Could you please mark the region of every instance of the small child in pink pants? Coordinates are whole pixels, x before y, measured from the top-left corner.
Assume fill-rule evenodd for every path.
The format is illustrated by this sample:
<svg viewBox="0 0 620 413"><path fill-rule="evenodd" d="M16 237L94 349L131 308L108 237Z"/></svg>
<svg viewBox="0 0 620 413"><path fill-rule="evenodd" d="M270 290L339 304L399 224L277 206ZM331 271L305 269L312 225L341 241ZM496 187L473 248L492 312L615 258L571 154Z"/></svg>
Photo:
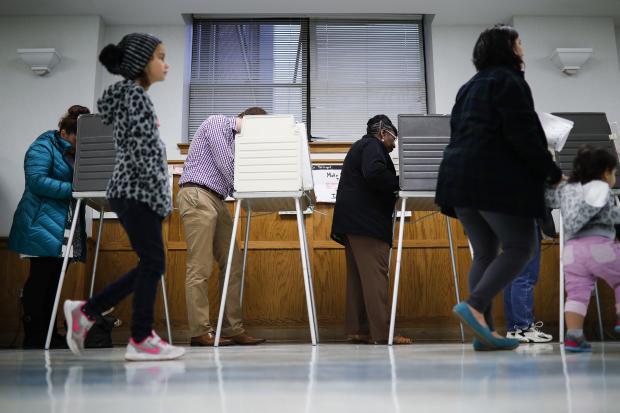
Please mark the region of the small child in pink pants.
<svg viewBox="0 0 620 413"><path fill-rule="evenodd" d="M615 291L616 305L616 312L620 320L620 245L615 240L615 230L614 225L620 223L620 205L617 197L611 194L611 189L615 184L615 176L618 162L615 156L603 149L586 146L579 150L573 162L573 171L571 177L554 188L549 188L546 193L547 205L552 208L560 208L563 218L564 231L566 240L563 257L567 297L565 307L567 330L565 341L565 350L575 352L591 352L591 347L583 335L583 323L587 310L592 290L598 277L606 281ZM620 321L615 326L615 332L620 333Z"/></svg>

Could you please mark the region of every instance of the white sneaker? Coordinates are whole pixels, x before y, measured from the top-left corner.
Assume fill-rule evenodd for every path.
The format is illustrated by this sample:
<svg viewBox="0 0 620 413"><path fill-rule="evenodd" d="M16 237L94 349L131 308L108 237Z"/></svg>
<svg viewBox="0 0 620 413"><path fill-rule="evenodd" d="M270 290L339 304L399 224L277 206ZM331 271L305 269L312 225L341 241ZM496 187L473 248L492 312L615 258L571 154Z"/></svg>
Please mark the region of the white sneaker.
<svg viewBox="0 0 620 413"><path fill-rule="evenodd" d="M171 345L167 342L159 337L153 330L150 335L141 342L137 343L130 337L125 356L125 359L129 361L145 361L168 360L176 359L184 355L185 351L184 348Z"/></svg>
<svg viewBox="0 0 620 413"><path fill-rule="evenodd" d="M90 320L82 310L82 308L86 302L84 301L77 301L65 300L63 307L64 313L67 325L67 331L66 338L67 344L71 351L76 355L80 355L82 350L84 349L84 343L88 332L94 323L94 321Z"/></svg>
<svg viewBox="0 0 620 413"><path fill-rule="evenodd" d="M523 334L523 330L518 329L513 331L508 331L506 335L506 338L519 340L520 343L528 343L531 341Z"/></svg>
<svg viewBox="0 0 620 413"><path fill-rule="evenodd" d="M554 337L539 330L543 325L542 320L531 325L528 329L523 332L523 334L530 342L535 343L543 343L550 342Z"/></svg>

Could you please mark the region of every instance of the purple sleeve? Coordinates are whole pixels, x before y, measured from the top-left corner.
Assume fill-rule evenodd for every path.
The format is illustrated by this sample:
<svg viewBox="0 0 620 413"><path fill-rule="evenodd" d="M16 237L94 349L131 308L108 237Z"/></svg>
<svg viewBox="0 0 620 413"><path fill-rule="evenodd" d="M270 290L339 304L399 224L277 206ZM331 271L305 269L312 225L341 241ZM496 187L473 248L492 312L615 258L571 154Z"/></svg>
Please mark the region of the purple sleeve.
<svg viewBox="0 0 620 413"><path fill-rule="evenodd" d="M205 135L205 140L211 149L214 157L214 161L217 167L221 172L228 184L232 186L234 182L234 155L232 145L227 141L226 130L227 125L226 125L224 117L217 117L211 122L207 123L203 132Z"/></svg>

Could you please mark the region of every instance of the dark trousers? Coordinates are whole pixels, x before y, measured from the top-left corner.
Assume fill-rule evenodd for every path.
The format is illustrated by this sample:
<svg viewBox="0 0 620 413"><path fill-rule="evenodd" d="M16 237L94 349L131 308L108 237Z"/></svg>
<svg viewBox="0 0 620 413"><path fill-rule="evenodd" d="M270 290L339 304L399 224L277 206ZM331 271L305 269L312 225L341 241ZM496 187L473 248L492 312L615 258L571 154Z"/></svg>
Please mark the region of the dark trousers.
<svg viewBox="0 0 620 413"><path fill-rule="evenodd" d="M24 286L22 296L24 332L24 346L30 346L43 347L45 340L49 324L62 266L63 259L59 257L31 257L30 264L29 276Z"/></svg>
<svg viewBox="0 0 620 413"><path fill-rule="evenodd" d="M386 242L370 237L348 234L346 238L345 248L347 267L347 280L345 329L347 334L370 335L372 341L387 342L389 329L389 304L388 300L389 280L387 276L389 251L390 247Z"/></svg>
<svg viewBox="0 0 620 413"><path fill-rule="evenodd" d="M139 257L139 262L137 266L109 285L87 302L85 309L86 313L92 316L100 315L102 311L114 306L128 295L134 292L131 334L135 341L141 341L151 333L153 321L153 310L159 281L165 269L165 257L162 234L162 217L149 208L146 204L128 199L109 199L109 203L119 219L128 236L133 249Z"/></svg>
<svg viewBox="0 0 620 413"><path fill-rule="evenodd" d="M466 208L456 208L456 213L473 247L474 255L471 269L469 275L469 284L470 296L466 302L485 315L485 319L490 329L494 330L491 310L493 298L513 281L512 280L522 271L534 255L537 243L536 238L535 219ZM503 251L499 255L500 245Z"/></svg>

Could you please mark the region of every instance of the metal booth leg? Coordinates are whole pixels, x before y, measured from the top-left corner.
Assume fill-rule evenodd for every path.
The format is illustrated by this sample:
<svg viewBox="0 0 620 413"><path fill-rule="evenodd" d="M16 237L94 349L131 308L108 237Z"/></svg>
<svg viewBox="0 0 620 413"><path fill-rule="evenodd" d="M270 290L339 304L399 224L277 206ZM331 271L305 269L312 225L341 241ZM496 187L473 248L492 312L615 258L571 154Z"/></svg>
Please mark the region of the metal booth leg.
<svg viewBox="0 0 620 413"><path fill-rule="evenodd" d="M601 342L604 342L604 329L603 325L601 307L599 294L598 285L596 281L595 280L594 291L596 303L599 328L599 334Z"/></svg>
<svg viewBox="0 0 620 413"><path fill-rule="evenodd" d="M248 249L251 216L251 207L249 203L246 209L247 218L245 231L244 246L243 261L241 278L240 297L240 307L242 308L243 303L243 299L245 279Z"/></svg>
<svg viewBox="0 0 620 413"><path fill-rule="evenodd" d="M457 304L461 303L460 296L459 285L455 253L453 243L453 238L451 226L449 217L445 216L449 242L451 259L452 269L454 280L455 293L456 297ZM464 331L462 323L459 323L462 343L464 343L465 339L464 335Z"/></svg>
<svg viewBox="0 0 620 413"><path fill-rule="evenodd" d="M387 277L389 281L390 276L391 264L391 260L393 247L389 250L388 262L388 266ZM397 214L395 210L393 214L392 225L392 242L394 238L394 237L396 218L397 220Z"/></svg>
<svg viewBox="0 0 620 413"><path fill-rule="evenodd" d="M303 274L307 308L312 345L317 345L316 328L316 321L313 306L312 288L310 285L311 282L309 274L308 263L304 256L306 252L304 245L304 233L305 229L303 226L303 215L299 198L295 198L295 202L300 245L300 251Z"/></svg>
<svg viewBox="0 0 620 413"><path fill-rule="evenodd" d="M402 250L402 245L404 233L406 198L403 198L401 202L401 211L399 231L397 253L393 291L393 295L391 313L388 341L389 346L393 345L393 341L395 325L396 311L401 266Z"/></svg>
<svg viewBox="0 0 620 413"><path fill-rule="evenodd" d="M312 267L311 265L309 249L306 231L305 228L305 217L302 211L301 218L302 216L303 240L303 245L304 249L302 255L306 261L306 265L308 270L310 297L312 302L312 306L314 323L315 335L317 343L319 342L318 324L314 293L313 288Z"/></svg>
<svg viewBox="0 0 620 413"><path fill-rule="evenodd" d="M559 343L562 344L564 343L565 328L565 315L564 310L565 302L565 290L564 288L565 284L564 265L563 260L564 242L563 218L560 212L559 217L559 265L559 326Z"/></svg>
<svg viewBox="0 0 620 413"><path fill-rule="evenodd" d="M172 339L171 328L168 303L167 298L166 286L164 274L162 274L161 277L162 294L164 307L164 313L166 321L167 330L168 338L168 342L173 345Z"/></svg>
<svg viewBox="0 0 620 413"><path fill-rule="evenodd" d="M89 298L92 298L94 289L96 272L97 265L98 261L98 257L100 246L104 221L104 210L103 205L99 211L100 215L98 232L95 251L94 256L93 269L91 279L91 283L89 293Z"/></svg>
<svg viewBox="0 0 620 413"><path fill-rule="evenodd" d="M242 200L238 199L235 206L235 213L229 250L223 288L222 286L222 291L221 300L215 339L214 347L219 347L219 343L226 301L233 256L235 245L237 229L239 220Z"/></svg>
<svg viewBox="0 0 620 413"><path fill-rule="evenodd" d="M68 264L69 256L71 249L78 219L76 218L76 213L79 212L82 202L82 198L78 198L73 215L74 218L72 222L66 250L64 255L62 267L54 302L45 344L45 350L49 350L53 328L56 322L56 317L61 293Z"/></svg>

